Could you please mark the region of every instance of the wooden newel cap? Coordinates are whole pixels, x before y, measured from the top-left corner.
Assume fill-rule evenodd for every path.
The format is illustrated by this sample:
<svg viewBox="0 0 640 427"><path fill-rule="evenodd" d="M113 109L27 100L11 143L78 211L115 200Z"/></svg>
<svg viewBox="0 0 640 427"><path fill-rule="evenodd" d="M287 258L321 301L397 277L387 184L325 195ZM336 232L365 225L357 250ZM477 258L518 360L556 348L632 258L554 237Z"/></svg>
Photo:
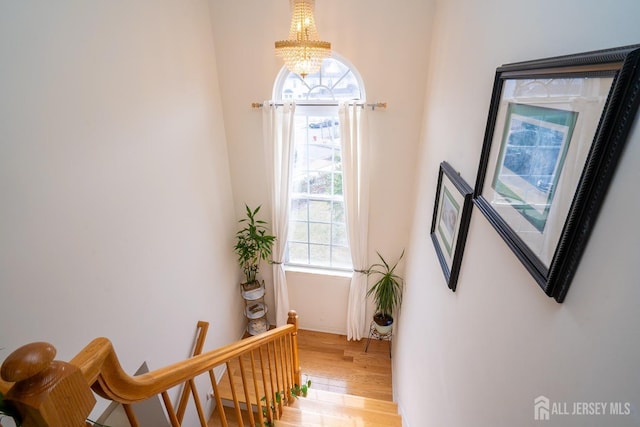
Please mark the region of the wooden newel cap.
<svg viewBox="0 0 640 427"><path fill-rule="evenodd" d="M12 403L21 414L24 426L75 427L85 427L85 420L95 404L95 399L89 385L78 367L63 361L53 360L56 354L56 349L50 344L42 342L37 342L23 346L9 355L0 368L0 374L5 381L14 383L4 398Z"/></svg>
<svg viewBox="0 0 640 427"><path fill-rule="evenodd" d="M56 354L56 350L54 346L45 342L36 342L22 346L9 355L2 365L0 372L2 379L9 382L19 382L34 376L49 368Z"/></svg>

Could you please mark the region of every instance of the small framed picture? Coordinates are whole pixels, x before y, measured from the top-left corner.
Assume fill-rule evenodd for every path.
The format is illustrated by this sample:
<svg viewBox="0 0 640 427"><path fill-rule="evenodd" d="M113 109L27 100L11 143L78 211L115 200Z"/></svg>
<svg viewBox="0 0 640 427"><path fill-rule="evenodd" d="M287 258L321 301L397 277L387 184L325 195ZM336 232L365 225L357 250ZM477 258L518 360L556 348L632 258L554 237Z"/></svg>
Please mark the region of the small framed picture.
<svg viewBox="0 0 640 427"><path fill-rule="evenodd" d="M512 250L547 295L562 303L564 299L602 204L640 102L640 45L632 46L504 65L497 69L473 199L475 204Z"/></svg>
<svg viewBox="0 0 640 427"><path fill-rule="evenodd" d="M471 198L472 194L472 189L446 161L440 164L431 229L431 237L448 286L451 290L455 292L468 230L472 206Z"/></svg>

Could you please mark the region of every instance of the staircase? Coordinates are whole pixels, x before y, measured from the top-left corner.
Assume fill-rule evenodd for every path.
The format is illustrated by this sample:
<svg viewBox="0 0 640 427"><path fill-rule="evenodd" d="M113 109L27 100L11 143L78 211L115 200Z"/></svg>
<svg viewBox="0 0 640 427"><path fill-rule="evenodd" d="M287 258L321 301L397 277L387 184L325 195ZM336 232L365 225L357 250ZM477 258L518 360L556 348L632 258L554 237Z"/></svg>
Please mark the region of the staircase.
<svg viewBox="0 0 640 427"><path fill-rule="evenodd" d="M306 397L300 397L291 401L288 406L284 406L281 418L274 421L274 427L395 427L402 427L402 418L398 415L397 404L392 402L319 390L310 388ZM215 411L208 423L208 427L217 427L221 425ZM229 427L238 427L239 425L230 410L227 416ZM231 396L222 395L223 402L231 399ZM247 420L246 409L243 413L243 419Z"/></svg>
<svg viewBox="0 0 640 427"><path fill-rule="evenodd" d="M201 427L212 427L219 425L226 427L280 427L295 426L398 427L402 424L395 404L391 402L313 389L307 390L306 397L293 396L301 393L302 376L298 351L298 317L295 311L290 311L288 324L264 333L200 354L208 324L199 321L196 350L193 357L138 376L130 376L123 370L112 344L107 338L96 338L68 362L53 360L57 350L51 344L40 342L28 344L16 350L7 357L0 368L0 389L6 402L17 412L25 427L84 427L90 424L85 421L95 404L95 393L122 406L131 427L142 427L131 406L157 395L161 397L171 425L181 427L189 399L194 403ZM194 379L201 375L209 376L217 409L208 421ZM364 375L369 385L376 389L376 368L361 373L356 368L361 358L345 352L342 357L350 366L349 375ZM225 366L226 376L218 383L215 378L214 369ZM177 402L173 403L168 391L179 386L182 390ZM328 366L333 373L340 371L336 363Z"/></svg>
<svg viewBox="0 0 640 427"><path fill-rule="evenodd" d="M306 398L298 398L291 406L284 408L282 418L275 423L276 427L302 426L306 427L319 426L326 427L341 426L402 427L402 422L395 403L362 397L339 394L318 390L310 390Z"/></svg>
<svg viewBox="0 0 640 427"><path fill-rule="evenodd" d="M338 427L402 427L402 421L398 413L397 404L393 402L333 392L317 389L312 386L308 389L306 397L301 396L297 398L284 399L281 418L273 422L273 427ZM233 406L233 394L228 376L231 376L238 400L245 409L242 413L243 420L242 424L238 423L236 416L228 410L227 421L229 427L237 427L246 424L248 418L246 400L243 390L239 362L228 365L228 370L222 378L218 385L218 391L223 405ZM217 427L222 425L215 410L209 422L207 427ZM249 401L256 402L256 394L249 389ZM251 410L256 414L258 409L254 403ZM244 360L244 365L248 364L249 360ZM256 377L261 378L261 372ZM262 389L262 384L257 388Z"/></svg>

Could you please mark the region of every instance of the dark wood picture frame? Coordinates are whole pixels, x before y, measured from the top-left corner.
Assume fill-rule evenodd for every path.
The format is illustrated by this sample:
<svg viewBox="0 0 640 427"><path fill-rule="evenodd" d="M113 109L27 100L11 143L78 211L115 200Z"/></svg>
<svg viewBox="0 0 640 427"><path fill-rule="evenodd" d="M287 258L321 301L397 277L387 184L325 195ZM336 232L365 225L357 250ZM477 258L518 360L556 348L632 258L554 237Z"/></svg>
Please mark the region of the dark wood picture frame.
<svg viewBox="0 0 640 427"><path fill-rule="evenodd" d="M564 300L597 217L635 117L640 99L640 45L623 47L505 65L497 68L473 199L474 203L497 231L547 295L560 303Z"/></svg>
<svg viewBox="0 0 640 427"><path fill-rule="evenodd" d="M439 170L435 200L430 234L448 286L452 291L456 290L459 273L468 231L472 206L472 196L473 190L447 162L441 162Z"/></svg>

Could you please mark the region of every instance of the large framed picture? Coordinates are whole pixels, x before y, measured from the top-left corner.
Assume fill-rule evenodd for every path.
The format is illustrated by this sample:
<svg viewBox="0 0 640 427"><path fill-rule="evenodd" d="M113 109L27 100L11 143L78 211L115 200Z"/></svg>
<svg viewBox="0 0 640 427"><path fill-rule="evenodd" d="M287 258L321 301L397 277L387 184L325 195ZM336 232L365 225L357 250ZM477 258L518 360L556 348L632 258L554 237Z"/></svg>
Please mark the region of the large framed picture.
<svg viewBox="0 0 640 427"><path fill-rule="evenodd" d="M640 45L505 65L497 68L473 201L532 275L545 293L559 302L563 302L603 201L638 108L640 87Z"/></svg>
<svg viewBox="0 0 640 427"><path fill-rule="evenodd" d="M455 292L468 230L472 206L472 189L446 161L440 164L431 229L431 237L448 286L451 290Z"/></svg>

